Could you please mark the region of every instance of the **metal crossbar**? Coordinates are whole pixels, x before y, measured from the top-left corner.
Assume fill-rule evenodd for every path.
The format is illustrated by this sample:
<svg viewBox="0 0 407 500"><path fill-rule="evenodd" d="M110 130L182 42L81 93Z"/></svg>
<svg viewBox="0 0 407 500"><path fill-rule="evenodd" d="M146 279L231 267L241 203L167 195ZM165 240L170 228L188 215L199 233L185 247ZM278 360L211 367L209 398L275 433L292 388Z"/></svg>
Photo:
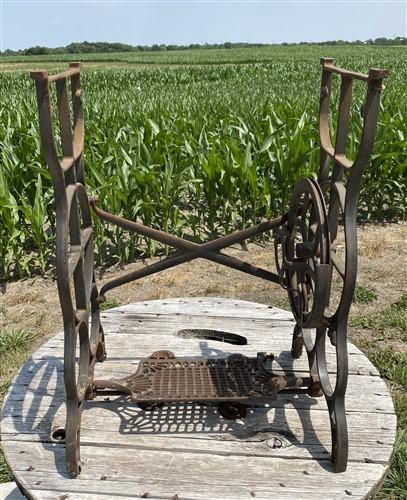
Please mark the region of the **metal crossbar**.
<svg viewBox="0 0 407 500"><path fill-rule="evenodd" d="M357 262L356 212L361 177L372 152L383 80L388 74L386 70L371 69L368 74L357 73L334 66L332 59L321 59L322 73L319 118L320 162L318 180L303 178L294 186L287 212L278 217L203 244L198 244L109 213L98 206L97 199L87 195L83 162L84 126L79 63L71 63L67 71L51 76L45 71L31 72L36 85L42 146L54 187L57 228L56 255L58 289L65 331L64 374L67 403L65 441L68 472L74 477L80 473L80 427L81 413L85 400L110 392L128 395L144 409L174 401L205 402L219 405L221 414L227 418L245 417L244 404L260 404L276 399L278 392L308 393L313 396L324 396L327 402L332 434L332 461L336 472L347 469L348 443L344 399L347 382L347 320L356 282ZM309 376L301 379L277 375L272 370L272 356L260 352L255 358L233 355L225 360L178 358L168 351L160 351L141 361L135 375L119 380L94 380L94 365L106 357L103 328L100 319L99 306L108 290L197 258L204 258L281 285L286 289L296 323L293 334L292 351L294 358L300 357L305 347L309 363ZM175 248L178 252L160 261L110 281L98 291L94 272L92 211L101 219ZM274 234L276 272L261 268L220 252L227 247L270 231ZM355 79L368 87L362 111L363 127L356 159L352 161L346 155L352 100L352 89ZM335 141L331 140L329 122L332 79L335 75L341 80ZM58 157L54 138L50 88L54 82L56 87L62 158ZM336 374L328 373L325 344L329 341L336 350ZM342 286L339 300L334 304L331 283L335 272ZM345 236L343 256L335 249L342 227ZM76 347L79 339L79 361L76 363ZM74 112L71 121L70 101Z"/></svg>
<svg viewBox="0 0 407 500"><path fill-rule="evenodd" d="M106 283L102 288L100 294L102 300L107 291L120 285L174 266L198 258L204 258L275 283L280 283L280 278L277 274L248 263L234 257L220 253L220 250L242 241L264 233L284 223L286 215L262 223L256 226L233 233L204 244L198 244L143 225L108 213L98 208L93 200L90 201L95 212L100 218L141 235L146 236L159 242L181 250L181 254L169 257L159 263L150 265L145 268Z"/></svg>

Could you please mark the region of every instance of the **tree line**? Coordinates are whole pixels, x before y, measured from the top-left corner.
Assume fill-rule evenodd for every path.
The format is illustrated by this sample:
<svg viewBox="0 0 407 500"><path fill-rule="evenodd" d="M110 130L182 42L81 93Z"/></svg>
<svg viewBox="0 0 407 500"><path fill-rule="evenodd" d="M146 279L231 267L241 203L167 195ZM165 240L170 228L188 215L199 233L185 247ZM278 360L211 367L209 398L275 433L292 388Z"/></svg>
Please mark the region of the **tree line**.
<svg viewBox="0 0 407 500"><path fill-rule="evenodd" d="M33 55L95 53L140 52L148 52L171 51L193 49L221 49L260 47L265 47L277 44L247 43L236 43L228 42L216 44L200 44L178 45L172 44L168 45L164 44L144 45L132 45L120 43L100 42L85 42L75 42L63 47L49 48L51 47L38 46L30 47L26 49L16 50L12 50L8 49L0 53L2 55ZM407 37L399 37L391 38L379 37L381 38L371 39L365 41L357 40L353 41L337 40L318 42L283 43L278 45L286 46L307 45L376 45L380 46L403 45L407 45Z"/></svg>

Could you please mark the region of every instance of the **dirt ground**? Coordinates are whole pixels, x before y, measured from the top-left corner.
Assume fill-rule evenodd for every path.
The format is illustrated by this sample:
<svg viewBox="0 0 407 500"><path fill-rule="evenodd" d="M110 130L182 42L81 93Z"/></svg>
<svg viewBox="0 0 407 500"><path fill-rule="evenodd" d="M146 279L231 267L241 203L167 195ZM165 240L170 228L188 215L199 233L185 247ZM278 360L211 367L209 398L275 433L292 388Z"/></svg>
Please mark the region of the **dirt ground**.
<svg viewBox="0 0 407 500"><path fill-rule="evenodd" d="M269 304L284 308L289 308L286 292L278 286L243 273L203 260L196 260L164 272L123 286L108 293L106 298L115 305L168 297L208 296L229 297ZM361 314L366 315L379 311L398 301L403 293L407 291L407 223L381 225L367 225L359 228L359 264L358 285L371 289L376 293L377 299L368 304L354 303L351 312L351 320ZM55 279L36 277L7 284L6 290L0 295L0 331L26 329L34 338L32 350L62 329L61 317ZM266 268L273 269L274 251L271 244L263 245L251 243L246 250L239 246L231 247L226 253ZM99 277L99 286L110 279L160 259L153 258L128 265L123 269L112 268ZM350 328L350 339L359 340L370 334L368 330L360 328ZM399 350L405 350L405 344L397 339L389 339L389 346Z"/></svg>

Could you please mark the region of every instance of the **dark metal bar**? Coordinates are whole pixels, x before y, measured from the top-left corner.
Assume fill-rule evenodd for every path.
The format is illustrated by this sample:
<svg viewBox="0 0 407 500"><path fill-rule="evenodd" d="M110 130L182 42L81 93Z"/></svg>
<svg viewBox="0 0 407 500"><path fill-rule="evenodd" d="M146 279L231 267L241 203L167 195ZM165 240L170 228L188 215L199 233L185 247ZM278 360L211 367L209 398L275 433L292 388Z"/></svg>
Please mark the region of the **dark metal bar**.
<svg viewBox="0 0 407 500"><path fill-rule="evenodd" d="M287 214L261 223L255 226L238 231L204 244L198 244L178 237L153 228L148 227L140 223L134 222L109 213L99 208L94 200L91 200L91 204L96 214L101 218L123 228L153 239L163 244L169 245L179 249L193 252L204 257L210 250L219 250L255 236L271 230L281 225L286 221Z"/></svg>
<svg viewBox="0 0 407 500"><path fill-rule="evenodd" d="M78 64L77 66L73 66L69 69L65 71L55 75L49 76L48 80L49 82L50 83L55 82L59 80L68 78L74 75L76 75L80 73L80 67ZM74 64L76 63L72 63L70 64Z"/></svg>
<svg viewBox="0 0 407 500"><path fill-rule="evenodd" d="M123 218L108 213L96 206L95 201L92 201L92 206L96 214L101 218L129 230L135 231L139 234L152 238L164 244L170 245L180 249L190 252L179 256L175 256L158 263L154 264L142 270L138 270L127 275L113 280L105 284L101 289L100 294L103 297L107 291L121 285L161 271L182 263L198 258L205 258L212 261L261 278L279 284L281 280L277 274L268 271L230 256L223 254L213 252L249 238L254 235L261 234L283 223L285 219L285 215L262 223L256 226L239 231L204 244L198 244L183 239Z"/></svg>
<svg viewBox="0 0 407 500"><path fill-rule="evenodd" d="M104 301L105 294L110 290L122 285L159 272L189 261L197 258L197 256L191 253L183 253L181 254L171 256L162 261L156 262L143 268L111 280L106 283L101 287L100 294L100 301Z"/></svg>
<svg viewBox="0 0 407 500"><path fill-rule="evenodd" d="M387 78L389 73L388 70L372 68L367 75L362 73L347 70L333 65L333 59L321 58L321 64L323 65L323 69L331 73L334 73L342 76L346 78L356 79L364 82L368 82L373 79L381 80L382 79Z"/></svg>
<svg viewBox="0 0 407 500"><path fill-rule="evenodd" d="M82 101L81 91L80 70L80 63L70 63L70 67L74 70L78 69L78 72L74 72L71 77L71 85L72 103L74 120L73 121L73 155L75 162L76 180L85 186L84 163L83 157L84 143L84 121Z"/></svg>
<svg viewBox="0 0 407 500"><path fill-rule="evenodd" d="M211 251L203 255L197 255L194 253L182 253L169 257L162 261L146 266L146 267L109 281L102 286L100 292L100 300L103 301L106 293L112 289L122 285L159 272L170 268L180 264L194 260L198 258L203 258L234 269L275 283L280 284L281 280L277 274L227 255L220 253Z"/></svg>
<svg viewBox="0 0 407 500"><path fill-rule="evenodd" d="M348 135L350 115L350 111L352 100L352 79L347 77L342 77L341 82L341 87L339 101L338 117L337 126L335 148L335 155L346 155L346 146Z"/></svg>
<svg viewBox="0 0 407 500"><path fill-rule="evenodd" d="M62 150L64 157L73 157L72 130L69 109L67 90L67 83L66 79L61 79L56 81L57 96L58 114L60 126L61 136L61 142Z"/></svg>

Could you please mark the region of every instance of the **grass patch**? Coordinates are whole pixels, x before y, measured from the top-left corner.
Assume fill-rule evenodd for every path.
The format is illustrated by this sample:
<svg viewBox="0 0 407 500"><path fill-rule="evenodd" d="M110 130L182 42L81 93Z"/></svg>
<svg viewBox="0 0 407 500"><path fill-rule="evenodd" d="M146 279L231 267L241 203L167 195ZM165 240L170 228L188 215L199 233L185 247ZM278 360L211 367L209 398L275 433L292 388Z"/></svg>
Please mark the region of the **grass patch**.
<svg viewBox="0 0 407 500"><path fill-rule="evenodd" d="M30 335L26 330L12 330L0 335L0 356L7 356L20 351L28 349L28 344L32 337Z"/></svg>
<svg viewBox="0 0 407 500"><path fill-rule="evenodd" d="M100 310L103 311L117 307L118 307L121 305L119 301L116 299L110 299L108 300L107 300L101 304L100 305Z"/></svg>
<svg viewBox="0 0 407 500"><path fill-rule="evenodd" d="M375 348L370 354L370 358L377 367L382 377L388 380L391 384L391 392L393 399L398 420L397 424L398 426L397 435L392 463L384 484L376 498L381 499L397 499L406 498L407 486L407 352L397 352L390 349L379 349Z"/></svg>
<svg viewBox="0 0 407 500"><path fill-rule="evenodd" d="M375 350L370 356L371 359L378 368L382 377L387 379L401 388L407 390L407 352L396 352L391 349L383 349L379 350Z"/></svg>
<svg viewBox="0 0 407 500"><path fill-rule="evenodd" d="M395 406L395 410L398 417L398 426L402 429L407 430L407 390L401 390L393 389L392 395L394 399L393 401ZM407 435L406 438L407 440Z"/></svg>
<svg viewBox="0 0 407 500"><path fill-rule="evenodd" d="M5 460L4 455L0 447L0 483L3 483L12 481L13 479L12 475L8 466Z"/></svg>
<svg viewBox="0 0 407 500"><path fill-rule="evenodd" d="M381 311L367 315L362 315L352 319L349 324L353 327L360 327L386 333L387 336L391 337L395 335L402 340L407 340L407 293L404 293L398 302L389 306Z"/></svg>
<svg viewBox="0 0 407 500"><path fill-rule="evenodd" d="M15 373L24 362L29 354L31 341L33 340L33 336L26 330L18 329L20 330L12 330L3 332L0 336L0 401L1 401L5 394ZM12 480L12 476L0 448L0 483L7 482Z"/></svg>
<svg viewBox="0 0 407 500"><path fill-rule="evenodd" d="M391 499L397 500L406 498L407 486L407 431L405 430L399 432L396 440L395 449L391 466L383 486L375 498L379 499Z"/></svg>
<svg viewBox="0 0 407 500"><path fill-rule="evenodd" d="M1 361L0 366L0 401L6 392L13 376L18 369L24 362L28 356L33 338L32 334L24 329L6 331L0 334L0 357Z"/></svg>
<svg viewBox="0 0 407 500"><path fill-rule="evenodd" d="M368 304L372 302L377 299L377 296L374 290L368 288L363 286L356 286L354 294L354 302L360 304Z"/></svg>
<svg viewBox="0 0 407 500"><path fill-rule="evenodd" d="M394 404L397 417L397 435L392 463L383 486L374 498L383 499L405 499L407 490L407 354L406 349L397 350L387 347L380 348L377 343L377 339L397 339L404 343L407 339L407 293L403 293L399 301L379 312L351 319L351 325L361 327L372 331L381 333L380 337L372 336L362 341L360 346L368 355L379 371L381 376L390 382L390 389Z"/></svg>
<svg viewBox="0 0 407 500"><path fill-rule="evenodd" d="M407 352L399 352L389 348L381 349L377 349L377 344L371 341L363 344L364 349L368 354L370 359L376 366L380 373L380 376L386 379L390 382L390 389L397 417L397 435L392 463L384 483L382 487L375 498L382 499L395 499L406 498L407 484Z"/></svg>

